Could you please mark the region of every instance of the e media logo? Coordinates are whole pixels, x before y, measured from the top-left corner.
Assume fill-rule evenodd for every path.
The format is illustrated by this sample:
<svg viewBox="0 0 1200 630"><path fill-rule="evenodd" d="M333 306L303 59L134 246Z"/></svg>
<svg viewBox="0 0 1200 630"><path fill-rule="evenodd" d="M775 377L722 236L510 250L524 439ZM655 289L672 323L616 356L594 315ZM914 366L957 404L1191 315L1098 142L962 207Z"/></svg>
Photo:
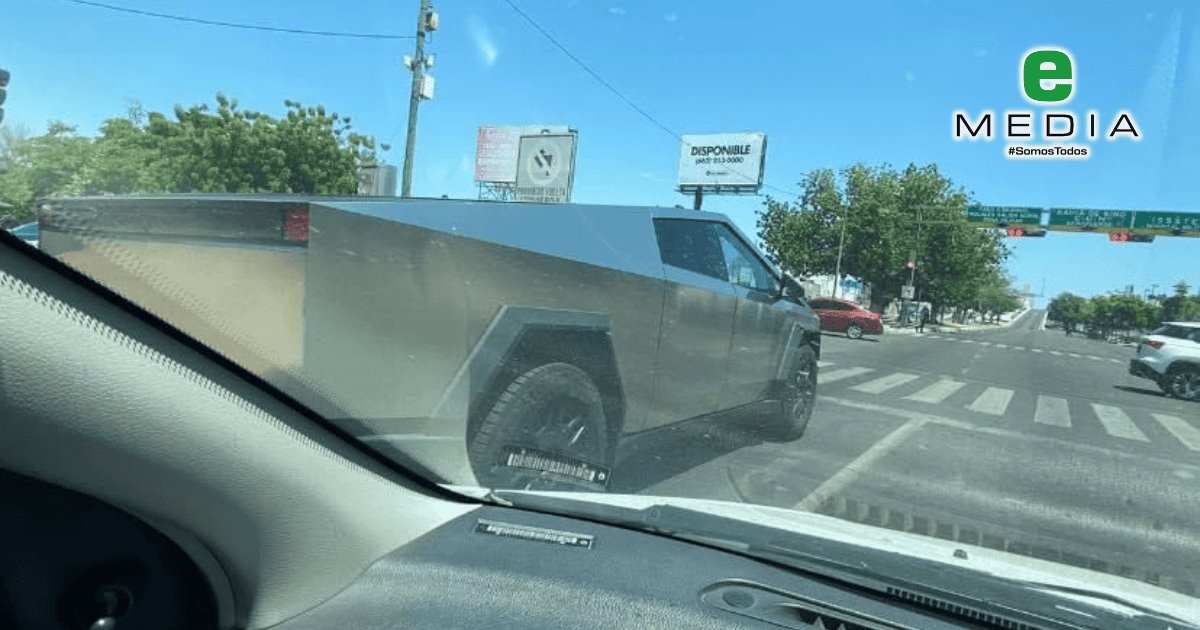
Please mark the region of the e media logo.
<svg viewBox="0 0 1200 630"><path fill-rule="evenodd" d="M984 139L990 141L1000 134L1008 143L1004 151L1007 157L1017 159L1085 159L1091 155L1091 146L1076 142L1083 139L1092 144L1102 138L1107 142L1126 138L1136 141L1141 139L1141 133L1131 113L1123 109L1108 117L1093 109L1081 113L1059 108L1074 99L1078 86L1078 64L1067 49L1050 46L1033 47L1022 55L1017 70L1017 86L1023 98L1030 104L1044 109L1037 111L1026 109L1007 110L999 120L993 110L985 110L973 116L964 110L954 110L952 117L952 136L955 141ZM1020 144L1038 140L1042 142L1035 144Z"/></svg>

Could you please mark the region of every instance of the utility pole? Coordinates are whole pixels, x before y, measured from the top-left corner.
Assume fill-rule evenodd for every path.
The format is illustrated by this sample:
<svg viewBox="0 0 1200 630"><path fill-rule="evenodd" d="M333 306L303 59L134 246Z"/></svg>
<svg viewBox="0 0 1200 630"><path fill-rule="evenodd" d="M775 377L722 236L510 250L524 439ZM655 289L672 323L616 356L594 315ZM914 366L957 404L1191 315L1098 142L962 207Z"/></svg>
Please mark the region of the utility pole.
<svg viewBox="0 0 1200 630"><path fill-rule="evenodd" d="M438 16L432 11L431 0L420 0L414 56L410 58L406 56L404 63L412 72L412 83L408 116L406 142L402 176L401 197L411 197L412 173L416 134L417 116L420 101L424 98L432 98L432 77L426 78L425 69L433 65L433 55L425 56L425 38L427 33L437 30Z"/></svg>
<svg viewBox="0 0 1200 630"><path fill-rule="evenodd" d="M844 248L844 242L846 230L846 217L842 216L840 219L841 226L838 251L835 272L835 277L832 295L834 298L838 297L838 291L841 280L841 265ZM848 212L848 206L843 212Z"/></svg>

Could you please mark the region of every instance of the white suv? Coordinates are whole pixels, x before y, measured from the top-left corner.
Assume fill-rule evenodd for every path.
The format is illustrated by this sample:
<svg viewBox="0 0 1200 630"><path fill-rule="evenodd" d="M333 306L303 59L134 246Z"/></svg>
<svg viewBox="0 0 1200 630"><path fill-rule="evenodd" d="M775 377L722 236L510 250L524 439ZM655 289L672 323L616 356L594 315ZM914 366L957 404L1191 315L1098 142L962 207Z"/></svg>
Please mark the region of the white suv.
<svg viewBox="0 0 1200 630"><path fill-rule="evenodd" d="M1168 322L1141 340L1137 352L1137 357L1130 362L1129 369L1130 374L1155 381L1164 392L1185 400L1200 401L1200 322Z"/></svg>

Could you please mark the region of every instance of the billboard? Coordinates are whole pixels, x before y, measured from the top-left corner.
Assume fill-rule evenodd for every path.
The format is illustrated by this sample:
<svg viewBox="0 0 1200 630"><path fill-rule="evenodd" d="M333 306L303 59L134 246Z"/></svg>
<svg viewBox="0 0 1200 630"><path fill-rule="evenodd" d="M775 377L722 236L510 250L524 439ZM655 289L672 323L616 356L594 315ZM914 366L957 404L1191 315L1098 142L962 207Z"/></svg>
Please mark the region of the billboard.
<svg viewBox="0 0 1200 630"><path fill-rule="evenodd" d="M681 150L678 173L678 184L681 191L700 190L719 192L724 189L731 191L757 191L762 184L766 150L766 136L762 133L730 133L707 135L686 135L682 137Z"/></svg>
<svg viewBox="0 0 1200 630"><path fill-rule="evenodd" d="M487 125L479 127L477 135L477 149L475 163L475 182L505 183L512 184L517 180L519 144L522 136L553 134L569 134L573 131L565 125L522 125L502 126Z"/></svg>
<svg viewBox="0 0 1200 630"><path fill-rule="evenodd" d="M573 181L573 170L576 134L557 134L553 135L532 135L522 136L519 141L518 160L515 191L515 200L522 202L547 203L569 203Z"/></svg>

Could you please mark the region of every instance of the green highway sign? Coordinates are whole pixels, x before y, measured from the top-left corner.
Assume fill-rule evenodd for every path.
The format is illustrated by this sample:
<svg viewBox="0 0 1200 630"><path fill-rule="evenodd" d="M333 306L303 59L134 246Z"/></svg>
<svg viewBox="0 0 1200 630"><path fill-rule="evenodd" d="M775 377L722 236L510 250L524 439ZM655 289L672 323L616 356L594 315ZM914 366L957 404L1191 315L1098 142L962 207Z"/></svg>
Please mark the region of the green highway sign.
<svg viewBox="0 0 1200 630"><path fill-rule="evenodd" d="M1137 211L1133 223L1133 227L1160 234L1173 234L1200 237L1200 213L1191 213L1148 211Z"/></svg>
<svg viewBox="0 0 1200 630"><path fill-rule="evenodd" d="M1038 226L1041 222L1042 209L1031 207L1007 206L989 206L977 205L966 207L966 213L968 221L975 222L981 222L1000 225L1027 225Z"/></svg>
<svg viewBox="0 0 1200 630"><path fill-rule="evenodd" d="M1065 231L1088 231L1092 230L1107 231L1115 229L1127 229L1131 227L1134 212L1123 210L1105 210L1062 208L1051 208L1048 225L1052 228Z"/></svg>

